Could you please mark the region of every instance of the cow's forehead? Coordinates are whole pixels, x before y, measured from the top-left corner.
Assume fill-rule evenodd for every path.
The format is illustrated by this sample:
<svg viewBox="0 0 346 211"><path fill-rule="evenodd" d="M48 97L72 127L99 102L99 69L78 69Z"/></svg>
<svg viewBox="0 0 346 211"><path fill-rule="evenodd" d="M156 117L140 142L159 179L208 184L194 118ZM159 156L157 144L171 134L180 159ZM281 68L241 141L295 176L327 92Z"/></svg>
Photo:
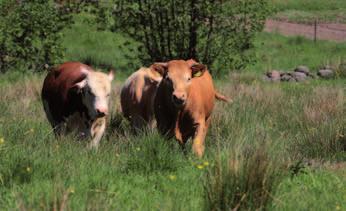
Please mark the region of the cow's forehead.
<svg viewBox="0 0 346 211"><path fill-rule="evenodd" d="M168 64L168 71L170 74L171 75L183 75L191 73L191 70L189 65L186 61L182 60L177 60L179 61L173 61Z"/></svg>
<svg viewBox="0 0 346 211"><path fill-rule="evenodd" d="M110 92L111 84L111 82L108 75L104 73L100 72L93 72L89 73L87 78L88 84L89 87L95 92Z"/></svg>

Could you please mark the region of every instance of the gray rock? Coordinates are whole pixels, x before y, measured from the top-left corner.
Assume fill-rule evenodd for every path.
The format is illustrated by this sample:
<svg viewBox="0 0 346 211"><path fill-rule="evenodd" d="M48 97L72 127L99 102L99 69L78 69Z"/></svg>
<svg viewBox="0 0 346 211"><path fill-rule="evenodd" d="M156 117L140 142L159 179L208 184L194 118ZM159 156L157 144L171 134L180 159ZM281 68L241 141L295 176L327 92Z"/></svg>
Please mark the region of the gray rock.
<svg viewBox="0 0 346 211"><path fill-rule="evenodd" d="M322 78L328 79L334 77L335 74L333 70L329 69L322 69L318 71L318 76L320 76Z"/></svg>
<svg viewBox="0 0 346 211"><path fill-rule="evenodd" d="M267 76L269 75L264 75L262 79L265 81L267 81L267 82L271 81L271 78Z"/></svg>
<svg viewBox="0 0 346 211"><path fill-rule="evenodd" d="M280 80L281 79L280 72L276 70L273 70L271 73L271 79L273 82L280 81Z"/></svg>
<svg viewBox="0 0 346 211"><path fill-rule="evenodd" d="M295 72L299 72L307 74L311 73L310 72L309 68L306 66L299 66L293 71Z"/></svg>
<svg viewBox="0 0 346 211"><path fill-rule="evenodd" d="M296 81L300 82L304 81L308 79L307 74L302 72L294 72L293 71L292 76Z"/></svg>
<svg viewBox="0 0 346 211"><path fill-rule="evenodd" d="M281 73L279 71L275 70L268 72L263 76L263 80L267 81L278 82L280 81L280 75Z"/></svg>
<svg viewBox="0 0 346 211"><path fill-rule="evenodd" d="M281 81L285 81L289 82L296 81L292 76L291 73L285 73L281 75Z"/></svg>
<svg viewBox="0 0 346 211"><path fill-rule="evenodd" d="M297 82L297 80L293 77L291 77L288 82Z"/></svg>

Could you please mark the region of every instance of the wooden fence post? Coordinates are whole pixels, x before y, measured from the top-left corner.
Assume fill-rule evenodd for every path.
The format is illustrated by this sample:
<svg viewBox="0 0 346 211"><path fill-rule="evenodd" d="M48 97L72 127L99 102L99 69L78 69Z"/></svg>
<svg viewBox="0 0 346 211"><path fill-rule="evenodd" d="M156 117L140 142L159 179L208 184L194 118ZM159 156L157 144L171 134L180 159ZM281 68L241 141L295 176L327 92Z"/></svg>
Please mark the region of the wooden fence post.
<svg viewBox="0 0 346 211"><path fill-rule="evenodd" d="M317 40L317 19L315 19L314 24L314 41L316 44Z"/></svg>

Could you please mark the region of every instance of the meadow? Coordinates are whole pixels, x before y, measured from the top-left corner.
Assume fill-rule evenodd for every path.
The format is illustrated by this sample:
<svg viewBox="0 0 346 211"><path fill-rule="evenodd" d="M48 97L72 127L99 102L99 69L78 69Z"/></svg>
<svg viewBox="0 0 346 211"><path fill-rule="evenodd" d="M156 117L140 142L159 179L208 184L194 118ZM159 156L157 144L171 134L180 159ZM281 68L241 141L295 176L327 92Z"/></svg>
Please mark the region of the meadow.
<svg viewBox="0 0 346 211"><path fill-rule="evenodd" d="M278 13L274 17L275 19L286 20L293 22L304 23L313 23L317 19L321 23L336 23L334 22L342 23L346 23L346 14L345 16L346 8L346 1L340 0L328 0L330 1L322 0L303 0L305 1L297 0L271 0L275 8Z"/></svg>
<svg viewBox="0 0 346 211"><path fill-rule="evenodd" d="M314 74L322 65L338 65L344 61L346 54L346 44L320 41L316 44L301 37L285 37L276 34L260 33L255 42L258 61L241 72L232 72L227 76L215 80L218 90L233 99L233 104L217 103L206 141L206 153L203 159L197 159L191 152L191 143L187 145L188 153L183 153L176 141L163 139L156 131L146 131L136 136L130 133L129 123L120 116L119 91L125 77L141 65L136 58L136 43L121 35L108 32L98 32L91 28L88 33L83 33L83 22L77 22L75 26L67 31L64 43L66 50L66 60L79 60L90 63L103 70L114 68L117 72L112 95L112 111L108 121L107 131L98 150L87 150L85 142L77 141L73 135L56 139L45 116L40 98L41 88L44 74L24 74L20 72L10 72L0 76L0 210L226 210L346 210L346 79L341 77L329 80L313 80L301 83L268 83L261 80L262 74L271 69L291 70L299 65L308 65Z"/></svg>

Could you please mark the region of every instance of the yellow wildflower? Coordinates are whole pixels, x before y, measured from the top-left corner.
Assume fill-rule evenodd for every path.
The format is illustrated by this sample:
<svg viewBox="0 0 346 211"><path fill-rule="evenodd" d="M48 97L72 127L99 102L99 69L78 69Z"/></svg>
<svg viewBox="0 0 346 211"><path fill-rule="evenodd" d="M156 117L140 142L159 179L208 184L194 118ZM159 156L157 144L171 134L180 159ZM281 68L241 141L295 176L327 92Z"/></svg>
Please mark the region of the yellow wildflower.
<svg viewBox="0 0 346 211"><path fill-rule="evenodd" d="M32 170L30 166L29 165L26 169L26 171L30 173L31 171Z"/></svg>
<svg viewBox="0 0 346 211"><path fill-rule="evenodd" d="M0 145L4 144L5 141L4 138L0 138Z"/></svg>
<svg viewBox="0 0 346 211"><path fill-rule="evenodd" d="M197 165L198 170L199 169L203 169L205 167L202 165Z"/></svg>
<svg viewBox="0 0 346 211"><path fill-rule="evenodd" d="M139 151L140 151L140 147L137 147L136 150Z"/></svg>
<svg viewBox="0 0 346 211"><path fill-rule="evenodd" d="M209 166L209 162L208 161L204 161L206 162L203 162L204 167L205 166Z"/></svg>
<svg viewBox="0 0 346 211"><path fill-rule="evenodd" d="M71 187L67 190L71 193L75 193L75 189L72 187Z"/></svg>
<svg viewBox="0 0 346 211"><path fill-rule="evenodd" d="M336 208L336 210L341 210L341 206L339 205L337 205Z"/></svg>
<svg viewBox="0 0 346 211"><path fill-rule="evenodd" d="M173 181L176 180L176 176L174 175L169 175L169 179Z"/></svg>
<svg viewBox="0 0 346 211"><path fill-rule="evenodd" d="M34 129L32 128L30 129L23 134L26 135L30 133L34 133Z"/></svg>

